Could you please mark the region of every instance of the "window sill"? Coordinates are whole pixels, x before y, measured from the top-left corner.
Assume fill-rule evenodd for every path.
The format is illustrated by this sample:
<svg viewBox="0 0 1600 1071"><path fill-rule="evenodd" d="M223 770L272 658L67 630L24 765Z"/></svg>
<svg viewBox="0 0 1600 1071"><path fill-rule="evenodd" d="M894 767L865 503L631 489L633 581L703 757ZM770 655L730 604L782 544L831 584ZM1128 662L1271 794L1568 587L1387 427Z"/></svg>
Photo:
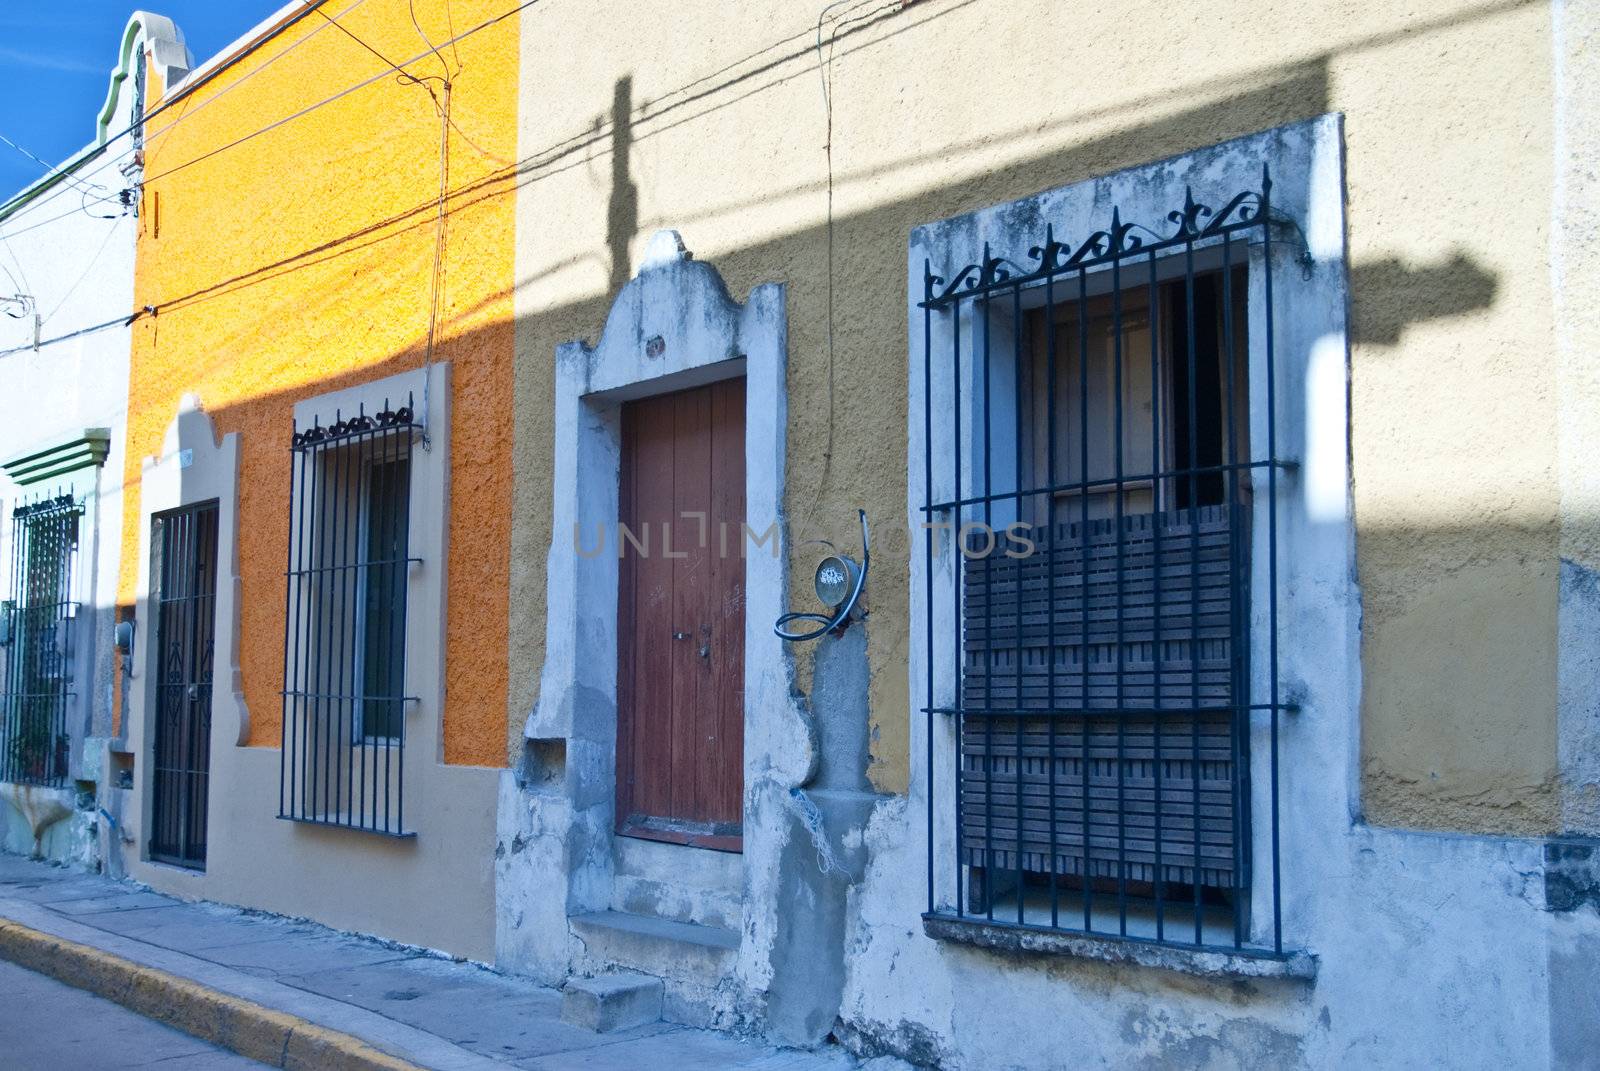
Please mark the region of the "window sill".
<svg viewBox="0 0 1600 1071"><path fill-rule="evenodd" d="M1173 971L1194 976L1224 979L1256 978L1310 981L1316 977L1317 959L1305 951L1286 951L1282 956L1250 950L1186 948L1106 935L1052 932L1003 923L924 914L923 931L932 938L1010 954L1061 956L1117 964L1129 964Z"/></svg>

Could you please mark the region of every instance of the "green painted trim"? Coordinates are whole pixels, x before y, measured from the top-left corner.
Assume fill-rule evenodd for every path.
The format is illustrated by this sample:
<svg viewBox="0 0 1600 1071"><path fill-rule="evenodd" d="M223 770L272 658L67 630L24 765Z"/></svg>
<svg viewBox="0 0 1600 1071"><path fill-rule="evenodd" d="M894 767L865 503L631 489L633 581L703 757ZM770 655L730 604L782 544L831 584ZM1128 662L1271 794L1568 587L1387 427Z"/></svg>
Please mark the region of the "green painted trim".
<svg viewBox="0 0 1600 1071"><path fill-rule="evenodd" d="M0 463L0 467L13 482L20 486L26 486L86 469L103 465L110 448L110 430L105 428L88 428L45 446L33 448Z"/></svg>
<svg viewBox="0 0 1600 1071"><path fill-rule="evenodd" d="M122 83L133 74L134 45L145 29L140 17L144 12L135 12L126 25L119 51L117 64L112 72L106 100L97 116L95 145L103 145L108 135L108 127L114 115Z"/></svg>

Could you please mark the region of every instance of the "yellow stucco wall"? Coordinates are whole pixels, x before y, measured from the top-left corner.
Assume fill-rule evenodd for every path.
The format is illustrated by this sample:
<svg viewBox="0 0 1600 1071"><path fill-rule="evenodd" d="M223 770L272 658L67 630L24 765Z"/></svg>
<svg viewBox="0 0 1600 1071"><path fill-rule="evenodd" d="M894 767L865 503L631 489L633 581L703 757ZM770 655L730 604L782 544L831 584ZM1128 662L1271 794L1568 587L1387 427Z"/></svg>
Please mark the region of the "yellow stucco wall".
<svg viewBox="0 0 1600 1071"><path fill-rule="evenodd" d="M433 276L441 123L427 91L385 71L381 60L320 15L311 13L150 121L137 265L136 307L156 306L135 324L131 363L121 604L132 603L137 572L140 460L157 452L182 393L196 392L222 433L240 432L241 667L254 745L276 746L279 732L291 416L298 400L421 365L424 361ZM512 14L409 67L418 76L437 76L446 63L452 71L448 222L436 360L453 363L453 398L444 761L499 766L504 751L511 416L513 196L518 23ZM403 0L369 0L338 16L341 25L385 57L402 64L427 50ZM436 43L507 14L504 0L424 0L414 6L423 32Z"/></svg>
<svg viewBox="0 0 1600 1071"><path fill-rule="evenodd" d="M1542 3L1435 1L1401 7L1361 4L1062 4L977 0L861 1L828 7L818 53L819 4L634 4L608 0L588 5L539 4L523 16L520 261L508 746L536 696L544 633L544 565L549 536L552 358L558 342L597 335L610 301L654 229L677 227L697 257L716 263L738 298L766 280L788 283L790 409L787 505L796 541L821 536L852 546L854 508L865 505L878 523L869 624L874 783L901 791L908 777L906 478L906 237L913 226L1333 110L1346 114L1352 314L1352 447L1363 621L1363 801L1373 821L1477 830L1544 831L1554 823L1556 528L1554 360L1546 256L1552 152L1548 12ZM802 547L792 563L795 605L808 605L811 558Z"/></svg>

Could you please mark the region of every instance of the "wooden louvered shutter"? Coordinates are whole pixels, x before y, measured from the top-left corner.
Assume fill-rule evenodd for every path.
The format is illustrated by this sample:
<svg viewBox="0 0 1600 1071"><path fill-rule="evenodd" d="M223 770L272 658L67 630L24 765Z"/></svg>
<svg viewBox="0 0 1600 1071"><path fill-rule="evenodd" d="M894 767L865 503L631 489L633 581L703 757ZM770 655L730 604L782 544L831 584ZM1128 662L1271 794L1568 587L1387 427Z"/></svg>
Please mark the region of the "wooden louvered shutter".
<svg viewBox="0 0 1600 1071"><path fill-rule="evenodd" d="M1111 519L1033 528L1034 554L1007 558L1005 541L985 556L968 555L965 564L961 819L964 863L1004 873L1025 872L1115 879L1122 860L1129 882L1167 882L1233 889L1247 882L1248 845L1234 843L1248 804L1247 747L1243 678L1248 612L1248 507L1211 506L1150 514Z"/></svg>

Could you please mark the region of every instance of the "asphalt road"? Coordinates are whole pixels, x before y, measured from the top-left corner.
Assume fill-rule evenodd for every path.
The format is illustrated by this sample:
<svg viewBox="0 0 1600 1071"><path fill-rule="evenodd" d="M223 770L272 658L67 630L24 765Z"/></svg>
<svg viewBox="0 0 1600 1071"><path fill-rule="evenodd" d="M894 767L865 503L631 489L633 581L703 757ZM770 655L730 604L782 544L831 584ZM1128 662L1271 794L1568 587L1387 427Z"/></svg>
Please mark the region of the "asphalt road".
<svg viewBox="0 0 1600 1071"><path fill-rule="evenodd" d="M96 1071L157 1066L164 1071L243 1071L266 1066L139 1016L117 1004L0 960L0 1066L7 1071Z"/></svg>

